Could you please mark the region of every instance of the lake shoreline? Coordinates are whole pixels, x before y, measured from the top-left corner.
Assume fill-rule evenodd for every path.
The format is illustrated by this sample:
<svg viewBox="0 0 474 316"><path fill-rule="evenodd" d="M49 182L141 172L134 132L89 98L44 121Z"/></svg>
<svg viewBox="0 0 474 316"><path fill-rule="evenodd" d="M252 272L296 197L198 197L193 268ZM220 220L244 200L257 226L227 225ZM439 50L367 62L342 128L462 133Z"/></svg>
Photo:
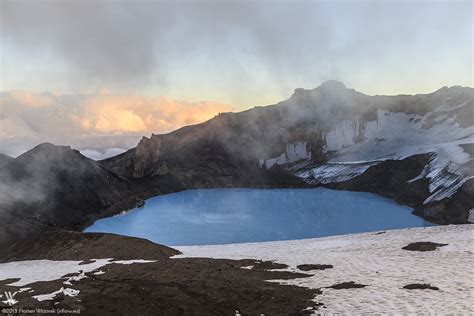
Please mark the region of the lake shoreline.
<svg viewBox="0 0 474 316"><path fill-rule="evenodd" d="M288 188L266 189L233 188L219 189L201 189L189 190L158 196L146 200L145 205L114 216L98 220L83 231L88 232L112 233L148 239L157 243L175 246L182 245L201 245L300 239L410 227L428 226L432 224L413 214L412 209L398 204L392 200L372 193L335 190L320 187L293 189Z"/></svg>

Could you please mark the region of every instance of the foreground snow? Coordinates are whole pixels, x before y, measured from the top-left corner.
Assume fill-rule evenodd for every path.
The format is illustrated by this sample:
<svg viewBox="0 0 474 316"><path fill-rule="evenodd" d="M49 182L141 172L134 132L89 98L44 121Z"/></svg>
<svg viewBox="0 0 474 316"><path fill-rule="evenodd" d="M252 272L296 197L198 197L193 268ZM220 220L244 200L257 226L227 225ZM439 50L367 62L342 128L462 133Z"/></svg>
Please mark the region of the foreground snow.
<svg viewBox="0 0 474 316"><path fill-rule="evenodd" d="M86 273L94 271L94 275L99 275L105 273L98 269L109 264L123 264L128 265L138 263L143 263L156 262L153 260L145 260L141 259L131 260L120 260L114 261L113 258L107 258L105 259L91 259L90 263L81 264L83 261L74 261L70 260L64 261L42 260L33 260L4 263L0 264L0 280L20 279L7 284L7 285L18 287L38 282L52 281L62 279L64 285L73 286L72 282L78 282L83 279L87 278ZM53 300L60 292L66 296L75 297L81 292L75 289L62 287L51 293L31 296L39 301ZM34 292L30 287L25 287L13 293L13 296L26 290L30 293ZM77 274L72 276L66 277L69 274Z"/></svg>
<svg viewBox="0 0 474 316"><path fill-rule="evenodd" d="M153 260L145 260L141 259L131 260L120 260L114 261L113 258L107 258L105 259L91 259L92 262L84 264L79 264L83 261L61 260L63 261L43 260L35 260L19 261L0 264L0 280L15 279L19 278L20 280L9 283L7 285L16 286L22 286L42 281L50 281L62 279L66 274L78 274L77 276L65 278L64 284L70 285L70 281L78 281L81 279L86 277L85 274L89 272L94 271L109 264L123 264L127 265L137 263L141 263L156 262Z"/></svg>
<svg viewBox="0 0 474 316"><path fill-rule="evenodd" d="M302 264L332 264L335 268L319 271L309 271L315 276L280 282L315 288L322 288L323 294L316 297L316 301L324 303L327 308L322 311L329 313L354 313L358 314L377 313L474 313L473 301L474 293L474 264L473 225L451 225L425 228L415 228L387 231L383 233L366 233L313 239L209 246L187 246L177 247L183 254L178 257L205 257L235 259L251 258L265 260L272 260L290 265L289 270L297 272L296 266ZM434 251L421 252L402 250L407 244L420 241L426 241L449 244ZM338 283L352 281L368 285L364 288L336 290L324 288ZM428 283L440 290L407 290L402 287L413 283Z"/></svg>

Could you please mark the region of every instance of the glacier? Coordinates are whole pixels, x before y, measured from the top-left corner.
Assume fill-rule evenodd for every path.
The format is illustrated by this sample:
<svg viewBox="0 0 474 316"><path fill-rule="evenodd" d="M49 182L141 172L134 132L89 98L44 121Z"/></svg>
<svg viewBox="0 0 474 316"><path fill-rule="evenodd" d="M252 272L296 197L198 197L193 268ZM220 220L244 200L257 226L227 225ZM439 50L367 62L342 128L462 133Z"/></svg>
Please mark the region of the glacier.
<svg viewBox="0 0 474 316"><path fill-rule="evenodd" d="M426 177L429 181L430 196L425 199L424 204L434 201L439 201L451 196L467 181L474 178L472 156L463 146L474 144L474 126L462 126L459 122L456 112L464 107L472 106L472 98L463 101L459 104L453 104L450 97L446 97L443 102L424 114L399 112L388 109L377 109L375 118L370 120L357 116L350 120L345 119L335 123L331 128L323 133L322 137L324 145L323 150L330 158L324 163L318 164L311 163L311 153L307 148L307 142L297 142L288 144L285 151L280 156L264 160L260 159L260 166L269 169L276 165L283 165L298 162L300 163L289 168L299 177L312 184L327 184L347 181L364 173L369 168L387 160L399 160L421 154L431 154L432 157L421 174L410 180L412 182Z"/></svg>

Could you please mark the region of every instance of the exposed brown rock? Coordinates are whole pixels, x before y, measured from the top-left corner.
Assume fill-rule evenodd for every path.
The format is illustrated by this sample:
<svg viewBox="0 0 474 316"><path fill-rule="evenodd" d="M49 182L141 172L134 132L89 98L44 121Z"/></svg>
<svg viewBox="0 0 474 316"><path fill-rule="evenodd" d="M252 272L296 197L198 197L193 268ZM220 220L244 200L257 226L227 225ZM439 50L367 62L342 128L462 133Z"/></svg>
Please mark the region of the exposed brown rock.
<svg viewBox="0 0 474 316"><path fill-rule="evenodd" d="M409 284L402 287L405 289L413 290L414 289L424 289L435 290L439 290L439 288L434 286L432 286L429 284Z"/></svg>
<svg viewBox="0 0 474 316"><path fill-rule="evenodd" d="M329 288L335 289L337 290L344 289L363 288L367 286L367 285L355 283L354 281L349 281L351 282L344 282L333 285L328 287Z"/></svg>
<svg viewBox="0 0 474 316"><path fill-rule="evenodd" d="M302 271L321 270L323 270L333 268L333 265L321 264L301 264L303 265L298 265L297 268Z"/></svg>
<svg viewBox="0 0 474 316"><path fill-rule="evenodd" d="M288 265L280 263L278 263L270 261L257 261L253 263L253 269L256 270L267 270L284 269L288 267Z"/></svg>
<svg viewBox="0 0 474 316"><path fill-rule="evenodd" d="M414 251L418 251L422 252L429 251L433 251L440 247L446 246L449 244L443 244L431 242L413 242L415 243L411 243L406 246L402 248L403 250Z"/></svg>
<svg viewBox="0 0 474 316"><path fill-rule="evenodd" d="M135 177L140 177L144 176L145 168L150 164L158 160L160 156L160 151L162 140L156 135L152 134L151 138L144 137L142 138L136 148L135 153L135 161L133 175Z"/></svg>
<svg viewBox="0 0 474 316"><path fill-rule="evenodd" d="M166 161L164 161L160 167L155 171L154 171L152 175L155 176L160 176L168 174L170 171L167 165Z"/></svg>

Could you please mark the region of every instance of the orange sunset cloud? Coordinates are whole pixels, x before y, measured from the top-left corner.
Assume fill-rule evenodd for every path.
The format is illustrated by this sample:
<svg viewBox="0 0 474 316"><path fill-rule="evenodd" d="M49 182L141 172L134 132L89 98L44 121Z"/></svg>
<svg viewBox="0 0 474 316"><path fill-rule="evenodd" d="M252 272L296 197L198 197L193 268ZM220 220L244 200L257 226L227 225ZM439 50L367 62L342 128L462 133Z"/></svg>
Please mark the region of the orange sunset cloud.
<svg viewBox="0 0 474 316"><path fill-rule="evenodd" d="M166 97L153 97L129 95L118 95L103 93L84 95L65 95L49 93L34 93L26 91L10 91L0 93L0 112L3 116L0 131L0 144L13 137L27 139L32 139L32 142L49 141L75 146L86 149L90 148L85 140L89 137L94 137L94 142L100 137L114 137L135 135L137 140L143 135L148 135L152 133L165 133L186 125L202 122L211 118L220 112L227 112L232 110L231 105L215 102L206 101L194 103L176 100ZM122 147L126 149L130 144L130 140L126 144L114 143L115 147ZM81 137L80 144L75 142ZM101 147L94 143L95 148Z"/></svg>

